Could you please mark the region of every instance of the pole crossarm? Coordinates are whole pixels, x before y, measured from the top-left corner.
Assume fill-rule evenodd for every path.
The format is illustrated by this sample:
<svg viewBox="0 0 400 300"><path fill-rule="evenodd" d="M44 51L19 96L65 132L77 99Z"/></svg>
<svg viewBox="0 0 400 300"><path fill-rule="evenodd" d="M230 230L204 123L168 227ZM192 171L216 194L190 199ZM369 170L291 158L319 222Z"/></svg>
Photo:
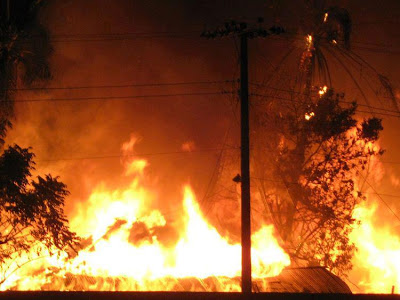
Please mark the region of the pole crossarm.
<svg viewBox="0 0 400 300"><path fill-rule="evenodd" d="M272 35L277 35L281 34L285 32L283 28L279 26L273 26L267 29L262 26L263 19L259 17L258 22L258 26L250 26L245 22L239 22L233 21L225 22L223 26L218 27L214 30L206 30L201 33L201 37L209 39L213 39L227 37L236 35L241 36L245 35L246 37L250 39L262 37L266 37Z"/></svg>

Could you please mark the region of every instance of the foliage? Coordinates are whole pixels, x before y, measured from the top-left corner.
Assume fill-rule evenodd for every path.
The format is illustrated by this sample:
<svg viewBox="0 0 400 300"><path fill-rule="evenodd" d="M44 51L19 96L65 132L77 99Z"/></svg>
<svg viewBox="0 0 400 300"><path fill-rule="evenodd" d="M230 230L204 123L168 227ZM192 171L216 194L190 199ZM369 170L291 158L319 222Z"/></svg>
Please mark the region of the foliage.
<svg viewBox="0 0 400 300"><path fill-rule="evenodd" d="M13 272L32 259L56 252L60 253L76 247L79 239L68 227L68 221L64 212L64 200L69 193L64 183L60 182L58 178L48 175L31 178L34 170L34 155L30 149L22 148L16 145L3 149L4 141L7 131L11 127L14 114L14 96L19 84L29 87L51 79L49 59L52 50L46 28L39 22L39 9L45 1L37 0L21 0L17 1L1 1L0 24L0 144L2 151L0 158L0 269L1 273L0 284ZM4 6L9 2L9 8Z"/></svg>
<svg viewBox="0 0 400 300"><path fill-rule="evenodd" d="M318 86L332 87L335 82L333 76L347 74L360 93L363 101L371 106L368 90L376 90L376 86L381 87L392 100L391 106L398 109L390 83L363 59L351 50L352 21L349 13L345 8L327 5L328 1L305 0L297 3L296 10L300 19L292 18L301 37L296 37L305 42L304 47L299 48L295 41L293 47L288 47L288 52L277 65L270 77L258 86L252 113L252 152L251 162L253 202L253 213L274 224L285 248L290 254L295 265L323 265L343 276L351 267L351 259L355 249L347 237L355 223L351 215L355 205L363 200L362 187L356 181L357 177L361 181L368 173L369 164L382 152L375 144L382 129L381 120L376 118L360 121L355 117L357 104L344 101L344 95L337 95L331 90L319 97ZM285 79L285 61L292 62L288 57L296 53L300 49L297 71L289 79ZM363 72L361 79L353 75L361 68ZM259 217L254 217L253 223L257 223ZM288 7L296 5L291 3Z"/></svg>
<svg viewBox="0 0 400 300"><path fill-rule="evenodd" d="M46 28L38 21L39 9L42 5L44 1L32 0L21 0L17 1L9 1L10 5L8 14L6 7L1 7L0 22L0 129L0 139L3 140L7 129L11 126L11 120L14 115L14 99L15 91L18 80L25 86L30 86L40 82L49 80L51 76L49 64L49 57L52 51L48 34ZM1 5L4 6L6 2L4 0Z"/></svg>
<svg viewBox="0 0 400 300"><path fill-rule="evenodd" d="M18 268L20 264L13 264L15 259L19 259L25 255L28 259L33 259L27 254L34 249L37 256L53 251L63 251L68 247L74 249L79 239L75 234L69 230L68 221L63 211L65 197L69 194L64 184L50 175L39 176L33 181L31 174L34 169L33 152L16 145L6 148L0 157L0 268L4 280L11 268Z"/></svg>
<svg viewBox="0 0 400 300"><path fill-rule="evenodd" d="M260 123L252 138L260 142L255 142L253 160L258 165L253 167L257 197L263 202L269 221L273 223L283 242L284 247L295 262L302 263L323 265L339 274L343 274L351 268L351 259L356 247L350 242L348 236L355 224L352 214L355 207L364 197L355 179L367 173L368 165L374 157L384 153L375 144L382 129L381 119L371 118L361 121L355 119L356 106L355 102L342 108L343 95L334 94L332 89L314 101L300 101L295 105L282 109L280 114L260 114L257 119ZM271 128L277 129L271 132Z"/></svg>

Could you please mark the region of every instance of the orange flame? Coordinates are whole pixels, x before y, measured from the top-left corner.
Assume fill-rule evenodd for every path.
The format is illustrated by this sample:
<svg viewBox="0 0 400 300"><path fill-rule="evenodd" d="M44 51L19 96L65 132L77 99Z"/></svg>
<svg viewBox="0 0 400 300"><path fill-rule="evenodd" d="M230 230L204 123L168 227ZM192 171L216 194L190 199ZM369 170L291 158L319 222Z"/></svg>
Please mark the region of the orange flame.
<svg viewBox="0 0 400 300"><path fill-rule="evenodd" d="M168 284L180 278L194 278L205 279L211 277L219 277L219 291L240 291L240 281L233 279L241 274L241 247L239 243L232 243L225 238L205 219L190 187L184 186L183 208L177 208L177 219L181 222L179 226L167 220L160 210L150 208L156 195L145 188L141 181L147 162L143 160L131 160L126 166L126 175L132 176L132 182L123 190L108 190L104 184L97 187L90 196L86 203L80 204L79 213L70 220L71 227L80 235L88 238L82 243L87 245L73 258L54 255L32 262L7 278L1 287L3 289L15 288L21 290L55 289L59 290L82 289L116 289L115 285L99 286L100 278L119 278L118 290L155 290L176 289L176 285ZM264 278L278 275L284 267L290 265L290 259L274 238L272 225L266 225L252 235L253 274L254 278ZM96 283L89 286L82 283L71 286L71 280L85 277ZM124 150L131 151L135 141L124 144Z"/></svg>
<svg viewBox="0 0 400 300"><path fill-rule="evenodd" d="M350 278L357 286L353 291L365 293L391 293L393 287L397 288L397 293L399 293L400 283L400 237L394 233L392 228L389 227L375 226L377 205L376 203L371 206L361 205L355 209L354 217L362 222L360 226L354 229L350 237L351 241L359 248L353 259L354 268L350 274Z"/></svg>

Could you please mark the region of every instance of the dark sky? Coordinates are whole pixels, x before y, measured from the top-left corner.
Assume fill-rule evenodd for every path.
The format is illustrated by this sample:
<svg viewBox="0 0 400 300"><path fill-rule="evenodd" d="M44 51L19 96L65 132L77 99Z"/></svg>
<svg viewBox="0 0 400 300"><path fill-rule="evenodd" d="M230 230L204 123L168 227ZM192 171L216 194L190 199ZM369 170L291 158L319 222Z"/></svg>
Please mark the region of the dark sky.
<svg viewBox="0 0 400 300"><path fill-rule="evenodd" d="M215 81L232 80L238 78L237 51L233 39L209 40L199 38L204 27L213 28L230 18L253 22L259 16L265 17L265 26L276 24L292 29L304 20L304 8L299 1L260 0L256 1L188 1L66 0L52 1L43 9L41 19L48 27L54 43L54 52L51 60L54 78L48 87L98 86L97 88L85 89L48 90L32 93L25 92L18 95L19 99L110 97L123 97L132 95L197 93L232 91L232 84L199 84L174 86L130 87L113 88L109 86L150 83ZM72 193L67 208L72 211L74 201L83 201L93 186L102 181L111 186L122 186L127 179L123 177L119 158L93 158L120 154L120 145L129 139L131 133L143 138L136 149L138 153L180 152L183 142L192 141L197 149L220 148L229 125L233 124L230 137L234 141L238 116L232 113L235 109L235 99L226 95L209 95L204 96L185 96L120 100L53 101L37 103L21 103L17 105L17 120L9 139L23 146L32 146L37 156L38 172L52 172L66 182ZM380 73L390 78L396 90L400 85L400 37L398 30L400 11L400 1L354 1L330 1L348 8L353 20L353 50L371 64ZM182 183L191 182L198 194L198 199L203 196L218 159L218 152L154 155L149 156L150 170L163 194L163 200L180 194ZM252 41L249 47L251 81L261 81L271 74L271 67L279 62L290 40L266 39L261 41ZM381 143L386 152L382 160L388 162L400 162L399 118L384 117L385 129ZM384 179L375 183L376 189L383 193L400 195L400 164L384 163ZM360 94L343 78L336 81L337 85L343 85L349 95L361 101ZM294 60L289 58L285 63L290 71ZM396 198L387 198L389 204L395 207ZM373 99L374 106L383 105L380 99ZM359 75L364 70L354 70ZM281 80L272 81L278 85Z"/></svg>

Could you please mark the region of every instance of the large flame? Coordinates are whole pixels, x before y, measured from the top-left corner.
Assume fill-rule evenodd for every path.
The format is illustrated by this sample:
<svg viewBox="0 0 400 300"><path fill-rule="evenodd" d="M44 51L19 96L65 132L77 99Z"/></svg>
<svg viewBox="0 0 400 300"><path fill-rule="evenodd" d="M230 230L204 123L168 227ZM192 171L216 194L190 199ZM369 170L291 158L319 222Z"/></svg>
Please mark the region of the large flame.
<svg viewBox="0 0 400 300"><path fill-rule="evenodd" d="M22 261L32 260L26 264L7 274L5 280L1 285L1 289L36 290L130 290L142 291L149 290L198 291L240 291L241 257L241 247L239 242L233 242L219 233L204 216L192 190L189 185L184 185L182 191L183 200L172 212L157 209L156 200L160 197L155 190L145 185L145 171L149 164L146 160L134 158L131 154L137 139L133 136L130 141L123 145L125 174L130 179L130 183L119 189L111 188L103 183L94 188L87 201L77 204L76 214L70 218L71 227L82 237L86 237L82 242L82 248L75 253L71 251L70 255L50 255L36 259L34 254L21 258ZM349 275L348 281L353 292L370 293L399 293L400 285L400 239L390 227L384 228L376 226L376 216L377 202L373 205L359 204L355 210L353 217L362 223L355 227L349 239L359 248L353 259L354 268ZM266 278L278 275L284 267L290 264L290 258L279 245L274 235L274 226L266 224L252 234L252 277L260 283L261 289L268 289Z"/></svg>
<svg viewBox="0 0 400 300"><path fill-rule="evenodd" d="M372 205L361 205L356 208L353 216L362 223L357 227L353 231L350 237L351 241L354 242L358 249L353 260L354 268L350 275L350 281L356 285L353 289L355 292L370 293L400 293L400 237L396 235L391 226L384 227L375 225L377 217L376 211L377 209L377 202Z"/></svg>
<svg viewBox="0 0 400 300"><path fill-rule="evenodd" d="M177 222L168 222L161 211L150 207L157 195L146 188L142 182L147 161L140 159L129 159L124 161L127 176L131 176L131 183L123 189L109 189L104 185L97 186L86 202L80 204L77 214L70 219L71 227L80 235L88 238L82 242L83 247L74 258L54 255L31 262L8 277L1 289L37 290L42 289L65 290L79 289L124 290L179 290L186 289L178 279L195 278L202 280L215 277L219 285L208 290L240 291L240 282L237 277L241 275L241 243L234 243L225 238L205 219L190 187L186 185L183 189L183 202L181 207L177 207L174 215ZM273 226L266 225L252 235L253 277L259 279L278 275L282 269L290 264L289 257L280 247L273 234ZM123 146L125 150L132 148L135 142L131 141ZM196 290L196 286L188 286L189 290ZM207 290L205 282L200 289Z"/></svg>

